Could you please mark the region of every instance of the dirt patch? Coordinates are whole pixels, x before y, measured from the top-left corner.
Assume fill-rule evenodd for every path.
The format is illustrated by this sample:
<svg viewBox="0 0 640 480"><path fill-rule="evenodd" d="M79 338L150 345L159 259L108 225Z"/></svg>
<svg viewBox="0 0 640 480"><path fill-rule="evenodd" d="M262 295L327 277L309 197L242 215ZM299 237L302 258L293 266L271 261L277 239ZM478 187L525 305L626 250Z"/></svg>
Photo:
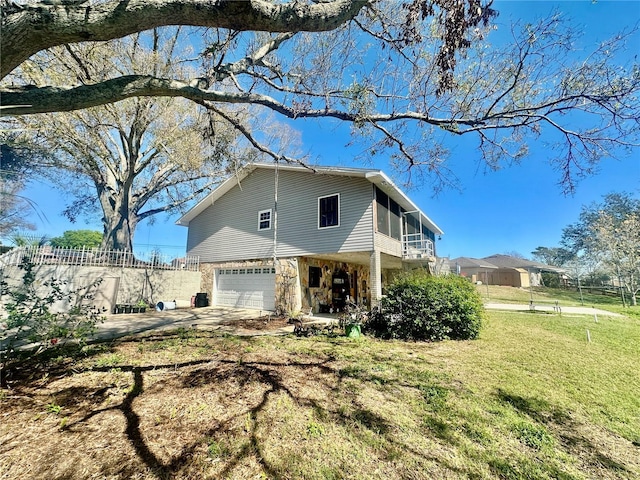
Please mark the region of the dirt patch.
<svg viewBox="0 0 640 480"><path fill-rule="evenodd" d="M220 324L227 327L235 327L247 330L267 331L276 330L290 326L292 326L288 318L282 317L270 317L262 316L264 317L252 318L248 318L237 320L225 320Z"/></svg>
<svg viewBox="0 0 640 480"><path fill-rule="evenodd" d="M204 332L183 332L181 337L164 336L119 342L100 354L61 368L23 369L10 388L2 391L0 433L0 478L67 479L103 478L107 479L222 478L280 478L289 468L281 453L288 445L278 446L268 433L292 412L299 411L302 405L321 404L338 386L339 376L325 359L318 360L270 348L270 341L261 344L251 338L217 337ZM289 420L299 442L306 432L308 411ZM274 328L287 322L282 319L261 324L247 318L242 324L247 328Z"/></svg>

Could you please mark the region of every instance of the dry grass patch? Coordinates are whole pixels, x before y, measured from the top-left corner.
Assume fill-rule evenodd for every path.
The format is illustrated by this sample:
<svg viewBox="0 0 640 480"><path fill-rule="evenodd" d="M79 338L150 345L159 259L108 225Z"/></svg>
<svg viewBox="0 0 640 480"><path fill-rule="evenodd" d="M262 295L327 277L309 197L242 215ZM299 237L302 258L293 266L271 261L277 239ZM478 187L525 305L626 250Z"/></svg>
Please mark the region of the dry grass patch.
<svg viewBox="0 0 640 480"><path fill-rule="evenodd" d="M429 344L378 341L373 339L269 337L244 338L189 331L119 342L27 365L15 373L0 396L0 478L61 479L176 479L267 478L299 479L564 478L637 478L640 474L639 452L640 430L633 372L614 375L617 363L638 361L638 352L612 339L585 353L571 326L534 315L510 316L494 312L479 341ZM595 336L600 339L614 335L616 329L637 338L640 325L610 325ZM616 393L593 398L592 391L607 387ZM604 357L601 362L587 360L595 355ZM583 360L583 367L565 368ZM610 397L618 402L603 407Z"/></svg>

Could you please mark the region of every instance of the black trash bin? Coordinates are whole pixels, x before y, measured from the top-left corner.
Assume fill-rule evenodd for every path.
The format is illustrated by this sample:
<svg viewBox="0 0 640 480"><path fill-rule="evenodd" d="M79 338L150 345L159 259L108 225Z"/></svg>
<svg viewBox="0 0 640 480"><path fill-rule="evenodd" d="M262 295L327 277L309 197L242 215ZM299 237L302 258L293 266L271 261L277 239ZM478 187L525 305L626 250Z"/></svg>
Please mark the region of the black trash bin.
<svg viewBox="0 0 640 480"><path fill-rule="evenodd" d="M200 307L205 307L209 305L208 296L207 292L196 293L195 306L195 307L199 308Z"/></svg>

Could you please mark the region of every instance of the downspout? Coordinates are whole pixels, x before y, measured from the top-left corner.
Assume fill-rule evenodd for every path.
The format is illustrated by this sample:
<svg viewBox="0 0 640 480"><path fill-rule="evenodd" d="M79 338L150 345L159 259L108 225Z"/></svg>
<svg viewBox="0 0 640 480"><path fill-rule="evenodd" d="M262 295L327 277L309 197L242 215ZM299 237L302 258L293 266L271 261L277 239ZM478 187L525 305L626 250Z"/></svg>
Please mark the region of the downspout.
<svg viewBox="0 0 640 480"><path fill-rule="evenodd" d="M276 166L275 168L274 191L273 231L273 255L274 269L277 262L277 229L278 225L277 221L278 201L278 195L279 173L279 162L277 158L275 161Z"/></svg>
<svg viewBox="0 0 640 480"><path fill-rule="evenodd" d="M279 287L277 280L278 273L277 262L277 233L278 227L277 218L278 196L279 174L279 160L277 157L275 161L274 196L273 221L273 266L275 273L274 278L276 293L275 291L276 301L276 313L280 307L279 288L282 288L282 280ZM280 314L284 314L284 312L279 312Z"/></svg>

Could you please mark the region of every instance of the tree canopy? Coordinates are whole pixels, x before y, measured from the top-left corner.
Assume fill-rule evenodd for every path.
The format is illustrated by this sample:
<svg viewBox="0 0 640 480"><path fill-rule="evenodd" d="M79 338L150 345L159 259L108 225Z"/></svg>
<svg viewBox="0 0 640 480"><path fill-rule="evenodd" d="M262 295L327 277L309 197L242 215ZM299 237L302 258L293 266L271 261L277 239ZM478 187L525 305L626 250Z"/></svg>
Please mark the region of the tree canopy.
<svg viewBox="0 0 640 480"><path fill-rule="evenodd" d="M577 59L572 45L581 32L559 13L530 24L514 24L501 44L491 47L493 10L489 0L408 0L402 3L379 0L226 1L186 0L55 0L43 2L4 0L2 19L2 115L13 116L85 109L134 97L182 97L224 118L258 150L280 160L283 156L261 140L265 122L252 122L226 110L255 109L252 118L270 113L282 119L334 119L352 124L354 139L363 141L363 157L383 155L402 171L423 172L445 183L452 179L446 163L449 152L441 137L475 136L481 156L490 168L528 155L528 141L545 141L566 191L574 188L575 177L591 172L602 158L619 155L621 149L638 145L640 108L640 70L637 63L620 64L615 57L630 32L624 33ZM33 54L53 47L115 39L168 24L201 27L192 31L193 44L199 47L198 55L174 60L199 67L191 78L115 71L106 78L34 83L25 79L22 71ZM572 112L579 116L579 122L572 122Z"/></svg>
<svg viewBox="0 0 640 480"><path fill-rule="evenodd" d="M61 237L54 237L49 240L50 244L55 247L72 248L84 247L91 248L100 247L102 242L102 233L97 231L89 230L66 230Z"/></svg>
<svg viewBox="0 0 640 480"><path fill-rule="evenodd" d="M34 211L39 214L38 206L21 193L34 174L34 163L46 157L45 153L33 144L26 141L15 131L0 132L0 235L6 238L10 238L24 230L35 230L35 226L29 220L29 213Z"/></svg>
<svg viewBox="0 0 640 480"><path fill-rule="evenodd" d="M104 229L102 248L132 250L134 233L138 223L146 218L152 221L156 214L179 210L208 191L239 162L251 160L254 149L237 142L238 134L235 128L222 117L183 100L170 98L136 97L116 103L77 111L23 116L16 120L33 142L52 152L50 158L38 164L41 173L65 190L70 201L64 213L71 221L100 214ZM37 55L22 66L23 77L36 82L75 78L80 82L91 80L98 81L115 71L163 75L185 75L186 66L174 61L178 43L184 40L179 28L133 35L127 38L103 43L56 47ZM242 118L241 113L227 110L227 114Z"/></svg>
<svg viewBox="0 0 640 480"><path fill-rule="evenodd" d="M567 249L560 247L550 247L538 246L532 253L533 259L542 263L549 265L561 267L574 258L574 254Z"/></svg>
<svg viewBox="0 0 640 480"><path fill-rule="evenodd" d="M637 305L637 295L640 290L640 200L629 193L608 193L601 202L583 206L580 216L577 222L566 227L563 231L561 242L564 248L578 258L583 258L592 263L597 262L604 266L611 277L617 280L630 293L633 305Z"/></svg>

